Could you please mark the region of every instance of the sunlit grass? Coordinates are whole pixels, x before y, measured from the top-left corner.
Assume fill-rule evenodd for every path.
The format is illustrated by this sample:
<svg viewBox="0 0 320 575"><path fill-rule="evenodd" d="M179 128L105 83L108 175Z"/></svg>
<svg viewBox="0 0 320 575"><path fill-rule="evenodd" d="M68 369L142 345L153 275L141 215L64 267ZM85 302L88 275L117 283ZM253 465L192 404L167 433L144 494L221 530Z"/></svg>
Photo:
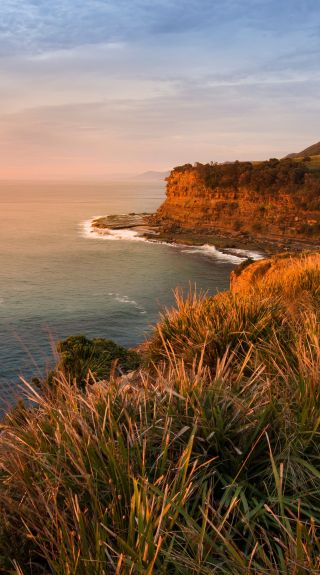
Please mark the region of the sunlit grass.
<svg viewBox="0 0 320 575"><path fill-rule="evenodd" d="M308 162L308 168L312 171L316 170L314 171L320 170L320 155L314 155L316 156L311 156L309 161ZM296 162L297 161L304 161L304 158L302 157L298 157L300 158L294 158Z"/></svg>
<svg viewBox="0 0 320 575"><path fill-rule="evenodd" d="M148 351L148 364L131 381L123 378L87 387L85 392L70 384L62 372L58 377L59 384L40 396L28 388L38 408L28 411L16 412L5 421L0 438L0 552L3 572L45 574L153 574L301 575L320 573L320 401L319 256L308 256L292 260L287 258L281 275L278 269L239 294L219 294L215 299L193 294L184 299L178 294L177 309L166 313L157 327Z"/></svg>

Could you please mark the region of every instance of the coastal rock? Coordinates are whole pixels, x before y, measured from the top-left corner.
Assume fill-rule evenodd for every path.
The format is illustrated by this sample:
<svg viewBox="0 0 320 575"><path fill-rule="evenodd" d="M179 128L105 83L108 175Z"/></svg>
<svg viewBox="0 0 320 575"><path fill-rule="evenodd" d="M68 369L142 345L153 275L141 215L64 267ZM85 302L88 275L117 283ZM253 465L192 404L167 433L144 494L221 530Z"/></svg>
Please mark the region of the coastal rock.
<svg viewBox="0 0 320 575"><path fill-rule="evenodd" d="M278 242L285 240L305 240L312 244L320 241L320 169L313 169L313 162L300 162L286 159L281 161L275 160L257 163L245 162L236 162L232 164L189 164L174 169L167 179L167 192L165 201L151 220L165 230L177 234L190 230L197 234L226 233L230 236L247 235L256 238L268 238Z"/></svg>

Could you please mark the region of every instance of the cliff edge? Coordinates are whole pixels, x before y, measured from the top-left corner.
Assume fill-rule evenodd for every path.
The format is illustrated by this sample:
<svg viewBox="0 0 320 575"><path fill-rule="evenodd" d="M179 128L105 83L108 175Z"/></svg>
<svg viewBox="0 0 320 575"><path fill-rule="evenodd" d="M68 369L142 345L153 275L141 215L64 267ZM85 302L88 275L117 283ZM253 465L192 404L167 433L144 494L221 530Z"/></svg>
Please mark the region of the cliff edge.
<svg viewBox="0 0 320 575"><path fill-rule="evenodd" d="M222 164L188 164L174 168L167 179L167 190L166 199L154 216L154 222L166 231L176 233L187 231L208 234L218 232L227 233L234 236L249 235L255 238L306 240L311 243L317 243L320 239L320 167L317 159L306 158L304 162L286 158L282 160L273 159L265 162L238 162Z"/></svg>
<svg viewBox="0 0 320 575"><path fill-rule="evenodd" d="M316 253L305 253L297 255L284 253L276 255L270 258L249 263L245 262L232 271L230 277L230 289L233 293L240 294L262 290L265 294L277 291L277 287L280 286L281 294L284 295L289 291L291 300L296 286L301 296L306 297L306 293L308 289L306 272L311 275L320 274L320 252ZM320 294L320 287L318 291Z"/></svg>

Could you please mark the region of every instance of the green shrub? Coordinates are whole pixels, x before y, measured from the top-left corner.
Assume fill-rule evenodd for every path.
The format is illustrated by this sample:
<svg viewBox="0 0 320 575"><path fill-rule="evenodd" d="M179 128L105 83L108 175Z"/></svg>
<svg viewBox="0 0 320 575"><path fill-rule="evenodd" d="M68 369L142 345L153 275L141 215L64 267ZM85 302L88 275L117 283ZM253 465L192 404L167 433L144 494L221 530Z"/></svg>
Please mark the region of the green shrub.
<svg viewBox="0 0 320 575"><path fill-rule="evenodd" d="M140 357L135 351L129 350L117 344L111 340L100 338L95 338L91 340L82 335L69 337L65 340L58 343L57 347L58 357L58 361L55 370L50 373L46 381L42 386L48 385L53 386L56 380L56 374L63 373L68 380L77 382L80 387L84 387L88 383L92 382L98 379L109 379L112 366L117 366L118 372L123 373L137 369L140 364Z"/></svg>

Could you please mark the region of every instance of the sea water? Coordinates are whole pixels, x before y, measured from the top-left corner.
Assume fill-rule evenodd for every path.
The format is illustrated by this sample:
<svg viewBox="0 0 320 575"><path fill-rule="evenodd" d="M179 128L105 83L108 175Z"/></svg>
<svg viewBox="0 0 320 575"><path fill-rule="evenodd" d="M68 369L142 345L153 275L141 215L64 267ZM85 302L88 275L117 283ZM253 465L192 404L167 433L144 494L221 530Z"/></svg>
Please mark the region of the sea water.
<svg viewBox="0 0 320 575"><path fill-rule="evenodd" d="M91 233L90 222L94 216L155 211L165 197L164 184L133 181L100 183L26 182L0 184L0 202L1 214L0 239L0 410L12 403L19 392L19 378L41 377L54 362L55 342L70 335L83 334L89 337L105 337L127 346L133 346L145 340L158 319L160 310L174 303L173 291L178 285L187 292L191 284L211 294L228 288L230 271L248 254L223 254L212 246L192 248L173 246L142 241L130 230L117 231L104 238Z"/></svg>

